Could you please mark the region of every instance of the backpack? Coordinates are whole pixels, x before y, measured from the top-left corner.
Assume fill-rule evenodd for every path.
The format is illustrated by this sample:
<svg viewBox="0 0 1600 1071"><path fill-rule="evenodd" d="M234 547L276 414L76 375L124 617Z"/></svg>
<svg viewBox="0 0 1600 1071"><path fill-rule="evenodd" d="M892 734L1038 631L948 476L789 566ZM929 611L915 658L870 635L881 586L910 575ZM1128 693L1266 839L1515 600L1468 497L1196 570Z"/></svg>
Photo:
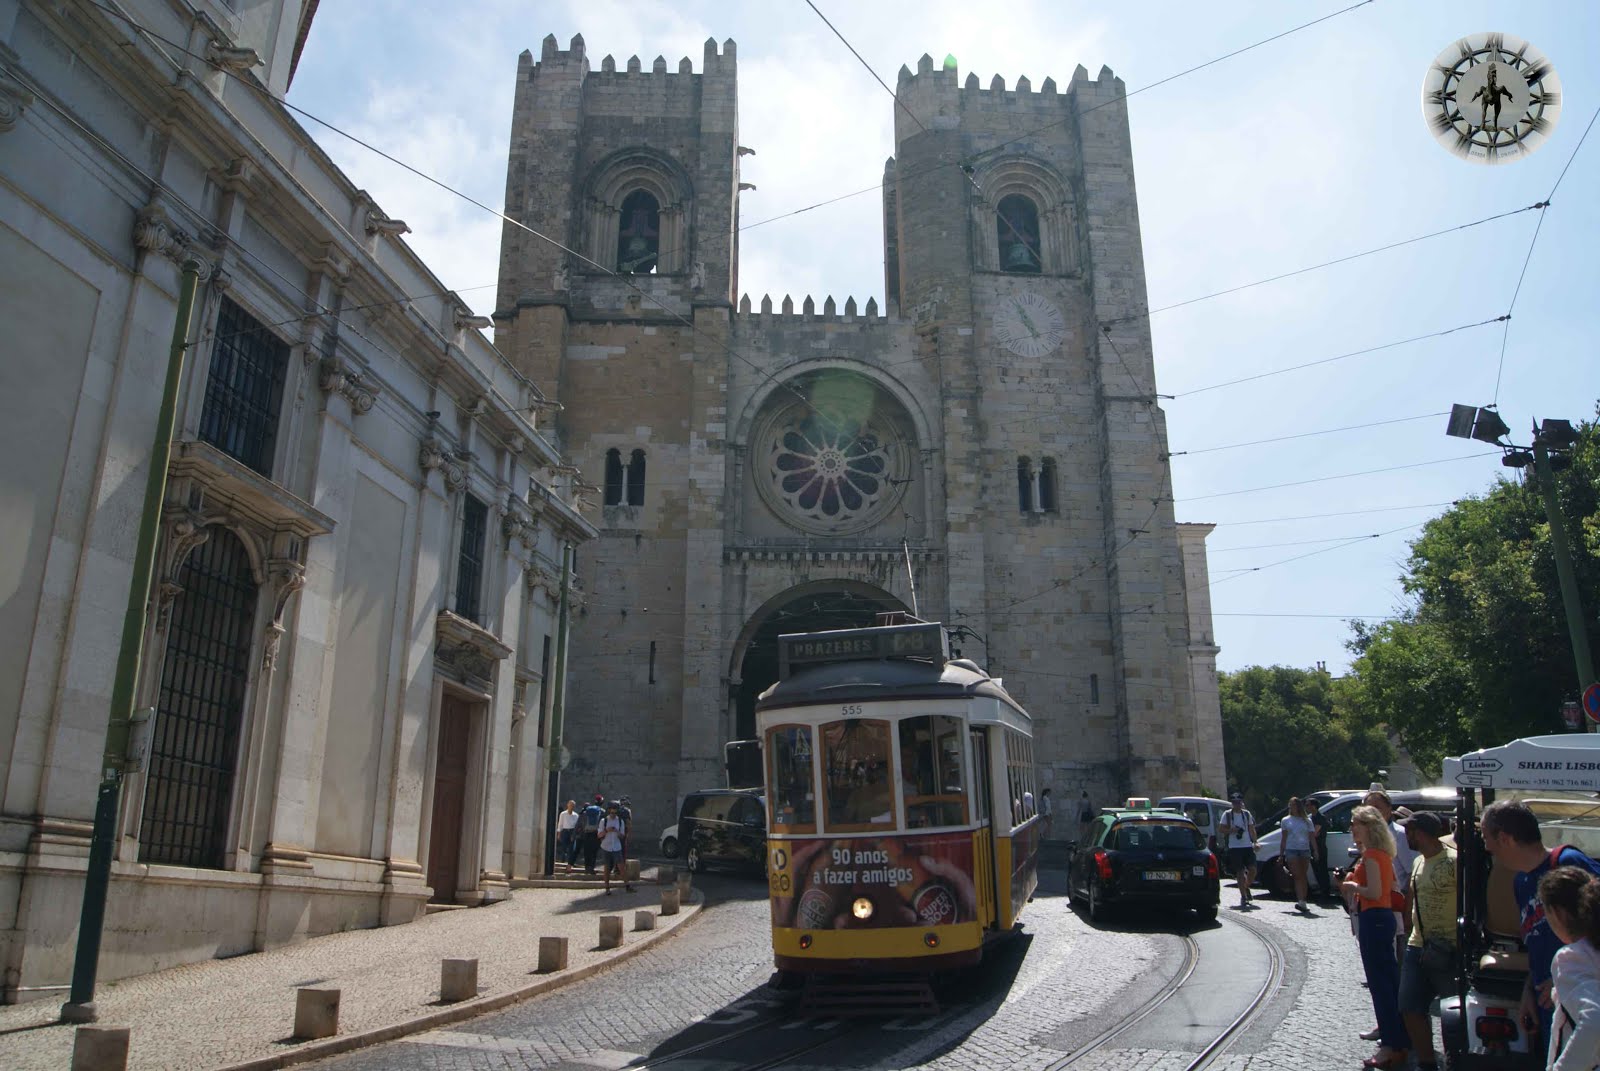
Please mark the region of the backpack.
<svg viewBox="0 0 1600 1071"><path fill-rule="evenodd" d="M582 810L578 830L579 834L592 834L597 832L603 815L598 805L591 803Z"/></svg>

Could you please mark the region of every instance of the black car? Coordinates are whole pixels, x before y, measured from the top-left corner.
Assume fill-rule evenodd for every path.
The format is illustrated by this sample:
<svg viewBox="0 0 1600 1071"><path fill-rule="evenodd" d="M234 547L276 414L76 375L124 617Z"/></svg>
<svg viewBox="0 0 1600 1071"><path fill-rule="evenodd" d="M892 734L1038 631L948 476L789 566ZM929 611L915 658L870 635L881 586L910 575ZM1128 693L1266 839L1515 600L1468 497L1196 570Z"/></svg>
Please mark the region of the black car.
<svg viewBox="0 0 1600 1071"><path fill-rule="evenodd" d="M1217 857L1206 845L1206 838L1193 821L1177 811L1141 810L1108 810L1093 822L1086 844L1074 854L1069 871L1069 896L1074 904L1085 903L1091 920L1101 921L1113 906L1127 905L1196 910L1203 920L1216 919L1220 894L1220 870Z"/></svg>
<svg viewBox="0 0 1600 1071"><path fill-rule="evenodd" d="M765 871L767 819L765 800L758 790L701 790L690 794L683 801L677 828L678 847L691 871L699 872L709 867L721 867Z"/></svg>

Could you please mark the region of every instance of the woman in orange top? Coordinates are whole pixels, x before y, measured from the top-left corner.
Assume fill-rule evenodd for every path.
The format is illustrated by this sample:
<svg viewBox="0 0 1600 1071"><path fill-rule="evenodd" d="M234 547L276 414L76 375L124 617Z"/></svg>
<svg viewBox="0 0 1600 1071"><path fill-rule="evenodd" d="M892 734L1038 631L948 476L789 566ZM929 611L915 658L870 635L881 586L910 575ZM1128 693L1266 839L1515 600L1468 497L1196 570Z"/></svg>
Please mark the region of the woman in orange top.
<svg viewBox="0 0 1600 1071"><path fill-rule="evenodd" d="M1399 970L1394 947L1396 925L1391 896L1396 886L1393 862L1396 847L1392 831L1374 807L1360 806L1352 814L1352 838L1362 851L1361 859L1341 887L1347 903L1357 914L1357 932L1361 958L1379 1028L1380 1048L1363 1065L1369 1068L1400 1068L1406 1064L1410 1042L1398 1004Z"/></svg>

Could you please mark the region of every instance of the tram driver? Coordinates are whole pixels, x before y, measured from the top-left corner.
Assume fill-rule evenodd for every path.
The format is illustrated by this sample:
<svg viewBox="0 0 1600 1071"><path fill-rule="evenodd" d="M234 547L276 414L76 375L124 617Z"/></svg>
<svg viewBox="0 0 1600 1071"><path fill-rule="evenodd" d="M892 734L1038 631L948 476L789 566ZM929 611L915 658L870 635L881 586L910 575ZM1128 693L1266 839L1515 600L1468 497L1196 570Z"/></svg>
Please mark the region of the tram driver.
<svg viewBox="0 0 1600 1071"><path fill-rule="evenodd" d="M879 762L864 763L860 775L861 780L850 792L846 801L846 814L843 821L849 824L885 824L893 821L893 803L887 763Z"/></svg>

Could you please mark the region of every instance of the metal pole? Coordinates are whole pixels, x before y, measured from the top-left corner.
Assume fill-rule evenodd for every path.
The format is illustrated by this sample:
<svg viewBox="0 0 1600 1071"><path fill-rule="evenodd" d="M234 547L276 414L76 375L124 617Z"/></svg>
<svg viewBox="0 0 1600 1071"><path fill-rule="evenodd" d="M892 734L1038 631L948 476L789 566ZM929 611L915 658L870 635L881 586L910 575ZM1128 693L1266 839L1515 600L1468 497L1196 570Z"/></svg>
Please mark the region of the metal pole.
<svg viewBox="0 0 1600 1071"><path fill-rule="evenodd" d="M1596 680L1579 593L1562 514L1555 493L1554 474L1550 467L1547 447L1539 436L1535 435L1533 445L1536 474L1550 527L1550 536L1578 678L1578 689L1580 694ZM1600 728L1586 718L1588 731L1595 731Z"/></svg>
<svg viewBox="0 0 1600 1071"><path fill-rule="evenodd" d="M562 740L569 617L572 546L564 543L561 582L558 604L556 650L552 671L551 725L548 748L548 766L547 817L544 858L545 872L553 876L557 818L560 808L560 757Z"/></svg>
<svg viewBox="0 0 1600 1071"><path fill-rule="evenodd" d="M60 1010L64 1022L95 1022L94 994L108 891L118 809L141 660L146 609L149 601L180 385L200 266L190 259L182 265L177 309L133 561L133 570L113 686L81 912L69 1001Z"/></svg>

